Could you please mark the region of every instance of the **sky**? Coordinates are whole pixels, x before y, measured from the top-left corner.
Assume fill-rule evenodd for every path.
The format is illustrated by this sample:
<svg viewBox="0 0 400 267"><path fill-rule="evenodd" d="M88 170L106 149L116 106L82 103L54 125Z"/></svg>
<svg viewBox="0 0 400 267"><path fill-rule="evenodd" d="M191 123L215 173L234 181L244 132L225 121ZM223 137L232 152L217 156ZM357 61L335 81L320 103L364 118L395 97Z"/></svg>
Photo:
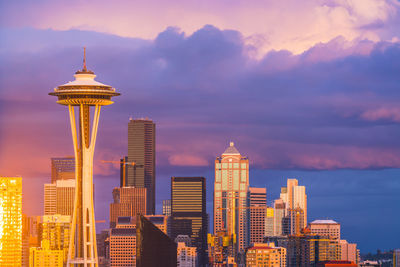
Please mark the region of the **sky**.
<svg viewBox="0 0 400 267"><path fill-rule="evenodd" d="M212 215L212 200L214 159L233 141L240 152L250 159L250 185L267 188L269 204L279 196L280 187L285 186L286 178L297 178L307 191L309 219L333 219L341 223L343 239L357 243L362 253L399 248L400 224L400 138L400 2L393 0L313 0L301 1L245 0L95 1L0 1L0 176L22 175L24 183L23 211L30 215L40 215L43 210L43 183L50 182L50 158L74 154L66 107L55 104L55 98L48 95L55 87L72 80L74 72L82 68L82 47L87 46L87 67L94 71L98 81L111 85L121 94L112 105L102 110L95 154L96 216L99 220L108 219L108 206L112 198L112 188L118 185L119 167L102 163L101 160L118 160L127 153L127 124L130 118L150 117L157 124L157 208L160 212L161 200L169 198L170 176L204 176L207 180L207 210Z"/></svg>

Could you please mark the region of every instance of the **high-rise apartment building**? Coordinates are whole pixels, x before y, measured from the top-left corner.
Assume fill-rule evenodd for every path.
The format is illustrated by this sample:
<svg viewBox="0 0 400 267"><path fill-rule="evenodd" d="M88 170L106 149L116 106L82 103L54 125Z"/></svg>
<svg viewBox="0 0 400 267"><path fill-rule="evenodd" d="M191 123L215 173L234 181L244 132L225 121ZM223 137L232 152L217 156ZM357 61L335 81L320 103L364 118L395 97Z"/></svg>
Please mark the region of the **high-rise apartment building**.
<svg viewBox="0 0 400 267"><path fill-rule="evenodd" d="M44 184L44 215L52 215L56 214L72 216L74 207L75 191L75 179L69 179L65 180L56 180L53 184Z"/></svg>
<svg viewBox="0 0 400 267"><path fill-rule="evenodd" d="M226 231L231 236L235 243L234 250L230 252L230 256L236 257L238 253L244 254L244 249L248 246L249 240L249 226L248 203L249 173L249 163L248 158L241 155L235 147L232 141L230 145L221 156L216 158L215 163L214 205L214 235L221 231Z"/></svg>
<svg viewBox="0 0 400 267"><path fill-rule="evenodd" d="M128 161L136 163L133 165L128 165L127 169L128 173L125 186L144 187L147 189L147 210L146 214L155 214L155 139L155 124L152 120L146 119L130 119L128 126Z"/></svg>
<svg viewBox="0 0 400 267"><path fill-rule="evenodd" d="M276 247L272 246L272 247L267 244L261 243L256 243L249 247L246 251L246 266L251 267L265 266L266 267L286 267L286 249L282 247Z"/></svg>
<svg viewBox="0 0 400 267"><path fill-rule="evenodd" d="M340 240L341 231L340 224L335 221L331 220L314 220L313 222L309 223L309 228L311 232L311 233L326 237L330 239L333 239Z"/></svg>
<svg viewBox="0 0 400 267"><path fill-rule="evenodd" d="M307 226L307 197L304 186L298 186L298 179L287 179L287 187L282 188L280 196L284 203L286 207L287 225L290 229L283 229L283 233L294 234L299 234L301 230Z"/></svg>
<svg viewBox="0 0 400 267"><path fill-rule="evenodd" d="M22 177L0 177L0 266L5 267L21 266L22 254Z"/></svg>
<svg viewBox="0 0 400 267"><path fill-rule="evenodd" d="M249 196L250 218L250 244L258 243L262 243L264 239L265 233L267 201L266 188L249 187Z"/></svg>
<svg viewBox="0 0 400 267"><path fill-rule="evenodd" d="M113 197L114 203L110 203L110 226L111 228L115 227L118 217L132 217L137 215L137 213L146 214L146 210L147 202L146 204L147 196L147 189L143 187L140 188L136 187L118 187L113 189Z"/></svg>
<svg viewBox="0 0 400 267"><path fill-rule="evenodd" d="M207 234L208 230L206 208L206 186L204 177L171 177L171 211L172 221L171 238L174 239L179 235L188 235L191 239L192 246L197 248L197 251L199 255L199 262L200 266L205 266L207 259L206 251L207 249Z"/></svg>
<svg viewBox="0 0 400 267"><path fill-rule="evenodd" d="M67 157L59 158L51 158L51 183L55 183L58 180L62 180L75 179L75 159L72 155Z"/></svg>
<svg viewBox="0 0 400 267"><path fill-rule="evenodd" d="M110 256L110 266L116 267L123 266L136 266L136 228L114 228L110 230L109 244Z"/></svg>

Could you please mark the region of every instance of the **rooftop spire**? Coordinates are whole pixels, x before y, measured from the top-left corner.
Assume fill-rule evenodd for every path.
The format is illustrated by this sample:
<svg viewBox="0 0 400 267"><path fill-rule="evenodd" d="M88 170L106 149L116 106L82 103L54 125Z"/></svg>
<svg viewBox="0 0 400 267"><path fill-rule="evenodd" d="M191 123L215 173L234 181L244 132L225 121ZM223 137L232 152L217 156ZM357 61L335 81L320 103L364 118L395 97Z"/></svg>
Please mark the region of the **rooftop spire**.
<svg viewBox="0 0 400 267"><path fill-rule="evenodd" d="M86 47L83 47L84 49L83 66L83 71L87 72L85 71L87 71L86 60Z"/></svg>

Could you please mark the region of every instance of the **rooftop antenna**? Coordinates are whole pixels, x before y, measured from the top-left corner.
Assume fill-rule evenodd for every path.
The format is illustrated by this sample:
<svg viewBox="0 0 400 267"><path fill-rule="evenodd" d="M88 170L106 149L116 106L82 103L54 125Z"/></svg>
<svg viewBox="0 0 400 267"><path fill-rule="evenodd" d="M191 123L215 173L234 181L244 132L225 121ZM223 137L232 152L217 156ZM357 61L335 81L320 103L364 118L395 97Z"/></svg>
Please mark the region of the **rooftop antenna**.
<svg viewBox="0 0 400 267"><path fill-rule="evenodd" d="M86 48L84 45L83 49L84 47L84 51L83 64L83 71L86 72L87 71L86 60Z"/></svg>

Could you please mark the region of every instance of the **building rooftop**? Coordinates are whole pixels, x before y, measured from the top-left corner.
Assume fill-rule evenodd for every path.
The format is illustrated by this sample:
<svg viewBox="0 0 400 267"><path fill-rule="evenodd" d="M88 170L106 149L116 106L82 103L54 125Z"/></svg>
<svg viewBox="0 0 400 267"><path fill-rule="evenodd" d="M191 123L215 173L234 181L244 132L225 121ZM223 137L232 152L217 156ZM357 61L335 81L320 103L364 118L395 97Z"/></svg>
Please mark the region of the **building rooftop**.
<svg viewBox="0 0 400 267"><path fill-rule="evenodd" d="M338 222L331 220L314 220L314 221L309 224L339 224Z"/></svg>
<svg viewBox="0 0 400 267"><path fill-rule="evenodd" d="M234 147L234 142L230 142L230 146L224 151L223 155L240 155L239 151Z"/></svg>

